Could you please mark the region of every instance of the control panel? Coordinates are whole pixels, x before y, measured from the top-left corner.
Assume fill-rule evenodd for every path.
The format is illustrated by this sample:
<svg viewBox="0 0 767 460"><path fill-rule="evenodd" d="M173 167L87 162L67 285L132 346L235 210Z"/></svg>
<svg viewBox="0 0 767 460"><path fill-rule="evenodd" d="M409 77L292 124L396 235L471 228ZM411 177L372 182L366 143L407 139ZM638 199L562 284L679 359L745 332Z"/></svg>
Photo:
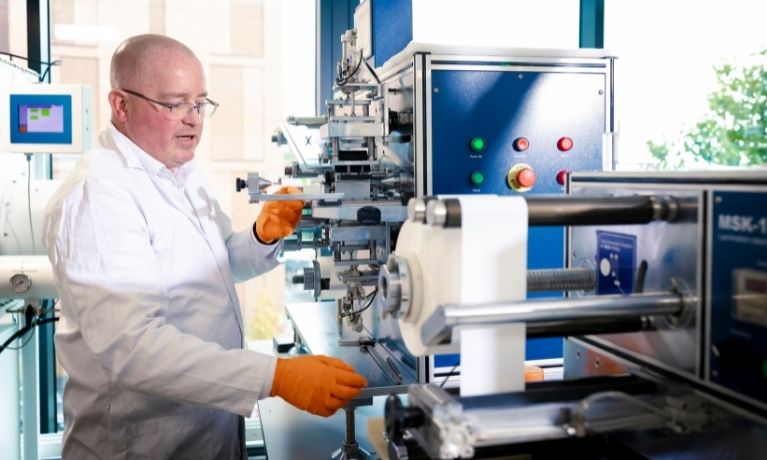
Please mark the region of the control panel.
<svg viewBox="0 0 767 460"><path fill-rule="evenodd" d="M603 140L608 124L607 75L602 73L545 71L493 67L486 70L434 69L431 74L432 152L433 194L495 194L499 195L564 193L568 175L571 171L601 171L606 165ZM564 230L560 227L533 227L529 232L528 267L532 269L564 267ZM562 341L559 337L528 340L526 359L556 358L562 356ZM562 293L533 293L529 297L560 295Z"/></svg>
<svg viewBox="0 0 767 460"><path fill-rule="evenodd" d="M712 196L712 208L710 225L711 281L711 293L708 307L710 316L709 379L715 383L767 404L767 307L767 205L767 192L733 191L713 191Z"/></svg>
<svg viewBox="0 0 767 460"><path fill-rule="evenodd" d="M600 74L557 73L553 72L434 70L432 74L432 94L433 190L435 194L446 193L456 194L487 193L506 195L521 193L562 193L568 171L599 171L603 169L603 135L605 131L605 76Z"/></svg>

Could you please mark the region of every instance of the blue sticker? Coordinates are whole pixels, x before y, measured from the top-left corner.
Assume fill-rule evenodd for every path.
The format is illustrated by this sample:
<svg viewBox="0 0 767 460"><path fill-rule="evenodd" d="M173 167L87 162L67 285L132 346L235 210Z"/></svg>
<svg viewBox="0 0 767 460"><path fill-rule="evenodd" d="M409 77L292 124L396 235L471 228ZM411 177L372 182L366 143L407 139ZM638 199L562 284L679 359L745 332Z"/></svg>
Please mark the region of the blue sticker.
<svg viewBox="0 0 767 460"><path fill-rule="evenodd" d="M597 276L597 294L628 294L633 292L636 267L636 236L604 231L597 231L597 252L596 256Z"/></svg>

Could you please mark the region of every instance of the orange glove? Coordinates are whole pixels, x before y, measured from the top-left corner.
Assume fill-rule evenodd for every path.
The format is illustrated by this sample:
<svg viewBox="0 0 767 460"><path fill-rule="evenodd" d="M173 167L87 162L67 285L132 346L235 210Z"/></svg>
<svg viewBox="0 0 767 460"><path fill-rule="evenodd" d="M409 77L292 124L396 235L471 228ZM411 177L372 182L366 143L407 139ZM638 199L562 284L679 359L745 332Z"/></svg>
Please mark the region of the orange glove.
<svg viewBox="0 0 767 460"><path fill-rule="evenodd" d="M360 393L360 389L367 385L366 379L360 375L355 373L353 368L339 359L319 355L317 356L304 356L288 359L278 358L275 374L271 391L271 396L279 396L296 407L316 415L329 416Z"/></svg>
<svg viewBox="0 0 767 460"><path fill-rule="evenodd" d="M304 206L304 202L300 200L293 201L269 201L265 202L259 215L254 225L254 230L259 240L264 243L268 244L292 234L300 221L302 210ZM301 190L295 187L282 187L275 194L300 194Z"/></svg>

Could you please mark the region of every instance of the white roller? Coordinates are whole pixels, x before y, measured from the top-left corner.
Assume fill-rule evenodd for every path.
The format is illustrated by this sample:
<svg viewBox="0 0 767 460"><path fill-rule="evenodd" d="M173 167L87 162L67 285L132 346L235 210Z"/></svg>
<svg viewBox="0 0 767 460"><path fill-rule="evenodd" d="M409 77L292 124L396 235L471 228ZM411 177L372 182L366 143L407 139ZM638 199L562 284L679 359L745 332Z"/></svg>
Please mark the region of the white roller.
<svg viewBox="0 0 767 460"><path fill-rule="evenodd" d="M523 300L526 296L527 237L528 229L527 203L522 197L477 196L457 196L461 207L461 228L447 228L409 221L405 222L398 237L396 256L407 261L410 280L411 309L398 321L406 345L412 353L419 356L461 351L461 395L476 395L519 390L524 387L525 324L490 325L463 329L453 333L449 345L427 346L421 342L421 327L440 304L475 304L491 302Z"/></svg>
<svg viewBox="0 0 767 460"><path fill-rule="evenodd" d="M425 224L405 221L398 237L396 255L406 259L410 268L412 304L411 311L399 320L400 329L406 345L413 354L419 356L434 354L458 352L458 344L434 346L426 346L422 343L420 332L422 324L440 304L457 302L460 297L460 247L461 229L433 227Z"/></svg>
<svg viewBox="0 0 767 460"><path fill-rule="evenodd" d="M0 298L33 298L46 299L59 297L55 285L52 267L47 256L0 256Z"/></svg>

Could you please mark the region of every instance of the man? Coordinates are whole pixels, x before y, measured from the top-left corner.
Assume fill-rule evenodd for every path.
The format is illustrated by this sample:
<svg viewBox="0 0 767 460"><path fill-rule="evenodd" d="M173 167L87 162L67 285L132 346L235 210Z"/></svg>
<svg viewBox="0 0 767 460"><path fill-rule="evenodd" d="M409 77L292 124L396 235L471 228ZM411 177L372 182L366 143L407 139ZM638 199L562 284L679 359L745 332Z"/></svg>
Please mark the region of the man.
<svg viewBox="0 0 767 460"><path fill-rule="evenodd" d="M222 459L245 458L242 417L251 414L258 399L278 395L295 406L323 416L330 415L360 392L366 381L340 360L320 356L280 359L243 349L242 318L234 284L274 268L280 239L292 233L300 218L302 201L266 202L252 229L233 233L229 218L223 214L192 161L201 134L204 117L212 115L218 105L209 99L201 64L189 48L172 39L152 34L129 38L118 47L111 61L111 125L99 136L100 147L85 154L48 205L44 223L44 237L60 294L61 319L56 335L57 355L70 376L64 392L64 458L184 458Z"/></svg>

